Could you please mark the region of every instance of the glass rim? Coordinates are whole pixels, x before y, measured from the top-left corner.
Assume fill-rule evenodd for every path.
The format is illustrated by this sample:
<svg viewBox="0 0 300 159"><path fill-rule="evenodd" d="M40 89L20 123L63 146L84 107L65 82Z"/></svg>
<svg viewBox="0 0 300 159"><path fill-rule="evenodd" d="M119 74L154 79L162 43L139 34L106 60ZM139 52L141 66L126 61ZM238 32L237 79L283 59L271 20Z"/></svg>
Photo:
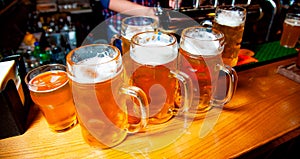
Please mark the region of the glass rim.
<svg viewBox="0 0 300 159"><path fill-rule="evenodd" d="M41 83L35 84L36 83L31 83L29 82L37 76L43 73L51 71L58 71L65 72L66 76L67 74L67 67L65 65L57 63L52 63L54 64L48 64L37 67L29 71L26 75L24 79L26 84L29 88L30 91L42 93L47 92L51 92L58 89L62 87L67 83L68 83L69 79L66 80L65 83L62 84L57 87L53 88L49 90L44 90L40 91L31 89L30 87L34 87L45 86L45 84L39 84ZM39 71L36 75L28 80L29 76L35 72L36 72ZM57 68L58 69L51 69L54 68L56 67L54 66L59 66L55 68ZM48 68L51 67L49 70L46 68ZM62 68L64 69L59 69L58 68Z"/></svg>
<svg viewBox="0 0 300 159"><path fill-rule="evenodd" d="M130 45L134 45L133 44L141 47L156 48L154 47L158 48L167 47L175 45L177 42L177 40L175 36L171 34L162 32L160 31L143 31L145 32L140 32L136 34L133 36L132 36L131 40L130 40L132 44ZM172 41L170 43L166 43L166 45L145 45L137 43L134 39L138 38L141 35L145 34L149 34L149 33L154 35L158 35L159 33L164 36L168 36L172 38Z"/></svg>
<svg viewBox="0 0 300 159"><path fill-rule="evenodd" d="M181 36L182 38L186 38L193 39L201 41L218 41L224 38L225 36L222 32L216 29L208 27L200 26L193 26L191 27L185 28L182 32ZM184 34L188 31L194 29L208 29L213 31L211 32L214 36L216 38L209 40L203 39L199 39L196 37L194 37Z"/></svg>
<svg viewBox="0 0 300 159"><path fill-rule="evenodd" d="M123 18L121 22L123 24L121 25L132 26L137 26L135 27L142 26L149 26L155 24L157 24L158 23L156 19L149 16L131 16ZM124 22L129 19L134 19L135 18L145 18L153 20L152 23L147 24L143 25L131 25Z"/></svg>
<svg viewBox="0 0 300 159"><path fill-rule="evenodd" d="M221 6L217 6L216 9L217 11L218 9L232 11L237 11L246 12L246 8L243 7L238 5L219 5Z"/></svg>
<svg viewBox="0 0 300 159"><path fill-rule="evenodd" d="M287 13L286 16L286 18L295 19L300 19L300 13Z"/></svg>
<svg viewBox="0 0 300 159"><path fill-rule="evenodd" d="M87 44L89 45L84 45L76 48L72 50L67 54L66 59L66 64L72 66L82 65L89 66L93 66L101 64L105 64L113 61L118 61L119 58L120 60L121 54L121 53L119 49L115 46L108 44ZM101 62L100 62L96 64L79 64L73 61L72 62L72 57L76 51L80 50L84 48L91 47L96 47L98 46L103 46L107 48L111 48L115 53L116 51L116 56L108 60Z"/></svg>
<svg viewBox="0 0 300 159"><path fill-rule="evenodd" d="M66 73L66 69L67 69L65 65L57 63L52 63L54 64L48 64L42 65L32 69L29 71L27 73L25 77L25 81L27 85L29 82L27 79L28 76L32 73L38 70L42 69L43 70L47 67L58 66L63 67L65 70ZM62 71L64 71L63 69Z"/></svg>

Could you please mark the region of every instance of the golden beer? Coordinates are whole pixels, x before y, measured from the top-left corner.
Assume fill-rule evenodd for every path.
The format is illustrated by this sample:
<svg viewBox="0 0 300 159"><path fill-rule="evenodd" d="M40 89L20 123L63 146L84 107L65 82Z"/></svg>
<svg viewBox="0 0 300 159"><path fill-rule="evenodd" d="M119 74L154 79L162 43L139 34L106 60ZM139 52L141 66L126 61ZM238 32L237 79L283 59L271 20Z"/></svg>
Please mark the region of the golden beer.
<svg viewBox="0 0 300 159"><path fill-rule="evenodd" d="M200 55L196 56L189 52L181 48L179 50L179 68L190 76L193 82L194 89L193 90L193 94L194 94L192 102L192 107L198 109L196 110L191 110L197 113L200 113L205 112L211 109L210 101L211 103L212 96L216 88L215 87L218 76L219 70L212 68L216 66L216 64L220 63L221 55L222 54L212 55L206 56L204 57Z"/></svg>
<svg viewBox="0 0 300 159"><path fill-rule="evenodd" d="M128 37L121 36L122 46L122 55L123 55L129 52L130 48L130 38Z"/></svg>
<svg viewBox="0 0 300 159"><path fill-rule="evenodd" d="M213 22L213 28L220 31L224 34L226 43L225 44L224 50L222 54L224 64L231 66L231 67L236 66L238 59L238 53L240 49L243 35L246 16L246 11L245 9L240 7L224 6L218 6L216 10L216 14L215 18Z"/></svg>
<svg viewBox="0 0 300 159"><path fill-rule="evenodd" d="M109 45L101 44L94 44L81 47L70 52L67 57L68 70L74 101L82 131L83 138L89 145L101 148L107 148L115 146L122 142L126 137L128 132L136 132L146 126L147 116L141 115L139 114L148 114L146 109L145 109L148 104L145 94L138 87L124 87L124 73L121 55L117 48ZM138 114L140 120L132 128L128 121L127 100L131 100L130 96L131 94L138 103L139 108L138 113L132 115Z"/></svg>
<svg viewBox="0 0 300 159"><path fill-rule="evenodd" d="M58 132L67 130L76 124L77 122L74 104L72 94L70 87L68 83L69 79L65 71L61 70L50 70L37 75L31 79L30 78L29 76L34 76L38 71L34 70L28 73L26 80L30 79L28 83L29 88L31 97L34 103L38 105L51 129ZM57 67L63 67L61 64ZM41 66L45 68L49 66Z"/></svg>
<svg viewBox="0 0 300 159"><path fill-rule="evenodd" d="M280 45L289 48L294 48L299 40L300 34L300 14L296 14L290 13L286 15L286 19L284 21L283 26L283 30L280 42Z"/></svg>
<svg viewBox="0 0 300 159"><path fill-rule="evenodd" d="M177 79L172 76L170 72L170 68L174 68L176 64L175 60L169 63L157 65L146 65L140 64L132 60L131 62L133 68L130 69L136 70L130 75L130 84L141 88L147 95L149 103L149 123L155 124L158 123L162 123L168 121L173 115L173 110L175 109L174 105L175 99L175 93L178 88L178 83Z"/></svg>
<svg viewBox="0 0 300 159"><path fill-rule="evenodd" d="M127 125L127 121L126 108L124 104L125 97L119 96L117 95L120 87L123 82L121 74L123 73L119 72L116 76L111 79L105 81L101 81L93 84L89 84L79 83L75 81L71 82L73 94L81 126L84 135L84 139L91 145L95 146L96 145L102 148L112 147L114 145L123 141L127 134L126 129ZM109 144L112 140L114 143ZM115 100L114 96L118 97ZM117 103L118 100L121 103ZM103 111L99 111L100 108ZM92 139L94 138L99 140Z"/></svg>
<svg viewBox="0 0 300 159"><path fill-rule="evenodd" d="M232 74L230 69L223 66L222 57L222 53L224 46L224 36L221 32L214 29L199 26L197 27L190 27L183 30L181 37L179 52L178 62L178 66L181 71L185 73L191 78L193 85L193 95L190 113L195 114L195 118L201 118L205 116L205 112L211 109L213 105L222 105L227 103L231 98L235 88L236 82L236 78L235 74ZM218 86L219 76L220 70L226 73L228 77L228 82L221 83L221 87ZM215 98L216 91L221 92L224 98L220 99ZM228 84L230 92L226 90L221 88ZM178 93L179 99L181 99L181 95L182 94Z"/></svg>
<svg viewBox="0 0 300 159"><path fill-rule="evenodd" d="M179 81L173 71L177 69L177 57L178 53L176 39L175 37L171 35L158 32L150 32L145 32L139 33L133 36L131 43L130 53L130 57L123 56L125 59L125 63L127 75L130 80L130 84L139 87L146 93L149 103L149 123L156 124L163 123L171 119L176 111L175 108L175 102L176 94L178 87ZM191 95L186 92L186 96ZM190 91L193 88L189 88ZM186 101L187 103L190 101ZM183 86L187 87L186 85Z"/></svg>

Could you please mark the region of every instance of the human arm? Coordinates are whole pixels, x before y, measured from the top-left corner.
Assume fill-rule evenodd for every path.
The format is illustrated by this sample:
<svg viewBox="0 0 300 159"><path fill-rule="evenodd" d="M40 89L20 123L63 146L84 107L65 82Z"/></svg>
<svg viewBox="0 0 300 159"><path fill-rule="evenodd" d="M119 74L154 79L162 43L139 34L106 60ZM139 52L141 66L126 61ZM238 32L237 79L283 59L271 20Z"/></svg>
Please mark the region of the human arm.
<svg viewBox="0 0 300 159"><path fill-rule="evenodd" d="M154 17L155 15L153 8L151 7L144 6L127 0L110 0L108 7L109 9L119 13L122 13L130 15L148 16Z"/></svg>
<svg viewBox="0 0 300 159"><path fill-rule="evenodd" d="M183 0L169 0L169 7L173 8L174 10L176 7L176 3L179 3L178 4L177 8L178 7L177 9L180 8L182 1ZM177 1L178 2L176 2L176 1Z"/></svg>

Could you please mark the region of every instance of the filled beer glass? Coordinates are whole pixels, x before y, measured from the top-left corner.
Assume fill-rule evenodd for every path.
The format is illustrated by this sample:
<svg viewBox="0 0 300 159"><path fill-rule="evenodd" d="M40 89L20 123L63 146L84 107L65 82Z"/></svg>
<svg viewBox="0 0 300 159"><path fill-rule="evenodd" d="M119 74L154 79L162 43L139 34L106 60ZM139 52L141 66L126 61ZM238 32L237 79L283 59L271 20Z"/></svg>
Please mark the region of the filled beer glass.
<svg viewBox="0 0 300 159"><path fill-rule="evenodd" d="M69 80L66 71L66 66L59 64L47 64L49 65L44 65L36 68L27 73L26 78L25 76L25 81L30 91L30 94L33 101L39 108L43 114L49 126L53 131L58 132L62 132L67 130L71 128L76 125L77 121L73 99L71 90L69 84Z"/></svg>
<svg viewBox="0 0 300 159"><path fill-rule="evenodd" d="M280 42L280 45L289 48L294 48L299 40L300 34L300 13L287 13L283 25L283 30Z"/></svg>
<svg viewBox="0 0 300 159"><path fill-rule="evenodd" d="M190 78L185 74L178 71L177 66L178 46L177 41L175 36L156 31L149 31L145 32L139 33L132 37L129 57L125 55L125 62L126 70L130 85L139 87L146 93L149 104L149 124L158 124L166 122L179 112L182 112L190 106L190 98L192 95L192 86ZM179 84L183 84L184 98L184 103L181 110L176 108L174 103ZM138 119L131 119L132 122Z"/></svg>
<svg viewBox="0 0 300 159"><path fill-rule="evenodd" d="M148 103L146 95L140 88L133 86L128 86L124 81L124 71L123 64L120 52L116 47L105 44L92 44L88 45L82 46L71 51L67 56L67 63L68 73L79 121L84 139L91 146L103 149L113 147L121 143L126 137L128 133L132 133L140 131L147 125L148 115ZM128 124L128 114L126 101L133 99L137 101L139 109L136 110L136 114L140 119L139 123L132 124Z"/></svg>
<svg viewBox="0 0 300 159"><path fill-rule="evenodd" d="M237 75L235 71L232 67L224 65L222 61L222 53L224 49L225 38L223 33L217 30L207 27L195 26L197 27L190 27L183 30L181 37L180 44L178 61L179 69L183 72L187 74L192 80L194 88L191 108L193 108L188 111L192 114L195 114L195 118L200 118L204 117L205 113L209 110L215 105L223 105L230 101L236 88L237 82ZM226 87L218 87L218 80L220 79L219 75L220 71L225 73L229 82L223 81L222 85L229 85ZM218 92L222 92L224 98L215 98L215 93L218 88Z"/></svg>
<svg viewBox="0 0 300 159"><path fill-rule="evenodd" d="M123 19L122 18L121 29L121 35L122 36L118 37L115 36L112 41L116 40L114 38L121 39L122 45L122 55L123 55L129 52L130 48L130 41L133 35L140 32L149 31L153 31L158 27L158 23L157 20L151 17L145 16L134 16L130 17L127 17Z"/></svg>
<svg viewBox="0 0 300 159"><path fill-rule="evenodd" d="M213 28L220 31L224 34L225 38L225 45L224 50L222 54L222 57L225 64L230 66L232 67L236 66L238 59L238 53L240 49L243 35L245 22L246 18L246 9L242 8L243 7L224 5L226 6L218 6L216 9L215 13L215 17L213 21Z"/></svg>

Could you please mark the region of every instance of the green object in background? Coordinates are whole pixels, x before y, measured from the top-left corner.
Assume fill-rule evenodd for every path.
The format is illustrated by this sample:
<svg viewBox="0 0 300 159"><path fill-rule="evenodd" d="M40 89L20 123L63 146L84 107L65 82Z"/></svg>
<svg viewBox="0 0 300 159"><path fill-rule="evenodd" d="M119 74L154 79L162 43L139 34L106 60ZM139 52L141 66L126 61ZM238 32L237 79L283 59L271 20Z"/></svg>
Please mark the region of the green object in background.
<svg viewBox="0 0 300 159"><path fill-rule="evenodd" d="M239 66L235 66L236 71L240 71L248 69L259 66L287 58L296 56L298 52L297 51L295 48L286 48L282 46L280 46L280 41L273 41L275 42L270 42L256 45L242 46L242 48L248 49L254 52L255 53L254 58L256 58L258 61L259 62L251 63ZM299 45L295 47L299 49Z"/></svg>
<svg viewBox="0 0 300 159"><path fill-rule="evenodd" d="M258 45L254 48L253 49L252 51L256 52L255 53L254 57L260 62L265 62L277 60L283 58L292 56L297 54L297 50L294 48L286 48L282 46L280 46L280 42L278 41L274 41L276 42L271 42Z"/></svg>

